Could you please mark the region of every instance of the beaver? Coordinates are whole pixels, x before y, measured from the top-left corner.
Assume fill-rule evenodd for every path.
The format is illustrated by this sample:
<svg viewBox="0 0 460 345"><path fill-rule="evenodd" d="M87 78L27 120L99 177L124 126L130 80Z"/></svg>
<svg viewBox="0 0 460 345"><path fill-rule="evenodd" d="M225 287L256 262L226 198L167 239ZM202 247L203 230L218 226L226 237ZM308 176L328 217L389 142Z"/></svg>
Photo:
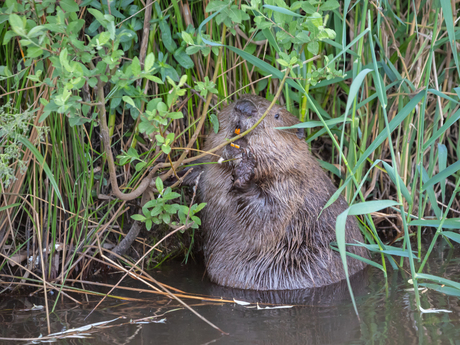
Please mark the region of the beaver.
<svg viewBox="0 0 460 345"><path fill-rule="evenodd" d="M338 253L330 248L329 243L335 240L335 225L337 216L349 206L341 195L331 206L320 212L337 189L313 157L304 139L304 129L279 130L275 128L295 125L300 121L279 105L275 105L261 123L251 133L214 153L230 162L202 165L202 172L199 198L207 204L201 215L204 239L203 250L208 275L213 282L227 287L256 290L279 290L313 288L335 283L345 278L343 265ZM267 99L253 95L245 95L236 102L227 106L218 115L220 127L217 134L213 133L206 139L204 150L209 150L251 127L264 113L271 103ZM363 238L354 217L348 217L346 228L346 243L362 242ZM347 257L348 271L351 276L365 267L365 262ZM366 249L356 246L349 246L348 251L367 258ZM213 156L208 162L217 162L220 157Z"/></svg>

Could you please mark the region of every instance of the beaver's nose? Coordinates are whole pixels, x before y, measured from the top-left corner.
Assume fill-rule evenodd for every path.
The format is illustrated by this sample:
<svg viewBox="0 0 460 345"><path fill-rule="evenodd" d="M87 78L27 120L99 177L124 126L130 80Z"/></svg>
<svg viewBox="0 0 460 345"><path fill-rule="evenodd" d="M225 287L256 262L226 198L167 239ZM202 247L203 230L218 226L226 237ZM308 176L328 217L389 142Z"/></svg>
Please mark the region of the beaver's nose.
<svg viewBox="0 0 460 345"><path fill-rule="evenodd" d="M257 114L257 108L252 102L248 100L243 99L236 102L235 108L238 112L245 116L249 117L253 116Z"/></svg>

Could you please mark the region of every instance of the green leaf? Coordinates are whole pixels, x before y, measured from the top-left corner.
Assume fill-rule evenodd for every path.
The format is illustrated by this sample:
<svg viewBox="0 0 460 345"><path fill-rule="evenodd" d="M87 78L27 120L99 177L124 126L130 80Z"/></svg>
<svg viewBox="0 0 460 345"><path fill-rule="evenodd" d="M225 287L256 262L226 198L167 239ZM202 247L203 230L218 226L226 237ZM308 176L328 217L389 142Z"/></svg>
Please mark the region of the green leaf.
<svg viewBox="0 0 460 345"><path fill-rule="evenodd" d="M289 65L289 63L282 59L277 59L277 61L276 59L277 63L284 67L288 67Z"/></svg>
<svg viewBox="0 0 460 345"><path fill-rule="evenodd" d="M164 102L159 102L157 105L157 110L160 112L167 112L168 108Z"/></svg>
<svg viewBox="0 0 460 345"><path fill-rule="evenodd" d="M159 177L158 176L155 182L157 190L160 193L162 193L164 188L163 182L161 178Z"/></svg>
<svg viewBox="0 0 460 345"><path fill-rule="evenodd" d="M128 96L123 96L122 98L124 102L128 103L130 105L135 108L135 104L132 98Z"/></svg>
<svg viewBox="0 0 460 345"><path fill-rule="evenodd" d="M147 218L142 215L138 214L135 214L131 216L131 218L137 221L142 221L143 223L146 219Z"/></svg>
<svg viewBox="0 0 460 345"><path fill-rule="evenodd" d="M318 41L313 41L307 44L307 50L314 55L317 55L319 51L319 45Z"/></svg>
<svg viewBox="0 0 460 345"><path fill-rule="evenodd" d="M447 161L448 153L447 148L444 144L438 143L438 162L439 172L443 171L447 166ZM441 190L442 202L444 203L446 191L446 184L445 180L440 181Z"/></svg>
<svg viewBox="0 0 460 345"><path fill-rule="evenodd" d="M145 210L144 214L148 213L147 207L148 208L149 208L153 207L157 205L157 199L153 199L145 203L145 205L143 207L143 211Z"/></svg>
<svg viewBox="0 0 460 345"><path fill-rule="evenodd" d="M325 29L321 30L318 36L318 39L323 41L324 40L334 40L336 35L335 31L327 28L323 28Z"/></svg>
<svg viewBox="0 0 460 345"><path fill-rule="evenodd" d="M24 36L26 35L25 25L25 21L23 21L23 19L16 14L15 15L14 13L9 15L9 22L12 29L15 33L19 35Z"/></svg>
<svg viewBox="0 0 460 345"><path fill-rule="evenodd" d="M395 201L389 200L377 200L373 201L369 201L355 204L349 207L348 215L357 215L368 214L370 213L379 211L379 210L393 206L399 205L399 203Z"/></svg>
<svg viewBox="0 0 460 345"><path fill-rule="evenodd" d="M147 164L146 162L140 162L136 164L135 169L137 171L139 171L143 169Z"/></svg>
<svg viewBox="0 0 460 345"><path fill-rule="evenodd" d="M243 19L244 12L240 10L235 6L232 6L232 7L229 13L229 16L232 21L237 24L241 24L241 23Z"/></svg>
<svg viewBox="0 0 460 345"><path fill-rule="evenodd" d="M262 31L265 32L265 30L269 30L274 24L272 22L266 21L262 21L258 23L257 24L257 28Z"/></svg>
<svg viewBox="0 0 460 345"><path fill-rule="evenodd" d="M194 63L192 59L188 56L184 48L185 47L181 47L175 51L173 55L176 60L182 67L186 69L190 69L194 67Z"/></svg>
<svg viewBox="0 0 460 345"><path fill-rule="evenodd" d="M158 84L164 84L164 83L160 78L150 75L145 75L144 73L144 78L145 78Z"/></svg>
<svg viewBox="0 0 460 345"><path fill-rule="evenodd" d="M13 31L7 31L4 36L3 43L3 45L6 45L11 39L12 38L17 36L17 34Z"/></svg>
<svg viewBox="0 0 460 345"><path fill-rule="evenodd" d="M60 0L59 4L62 9L66 11L64 12L78 12L79 10L79 5L73 0Z"/></svg>
<svg viewBox="0 0 460 345"><path fill-rule="evenodd" d="M156 109L157 109L158 105L161 101L161 98L155 98L150 101L149 101L147 105L147 109L148 111L152 111Z"/></svg>
<svg viewBox="0 0 460 345"><path fill-rule="evenodd" d="M460 283L447 279L428 274L418 273L416 275L417 278L422 279L426 279L434 281L439 283L442 284L454 287L455 288L460 290Z"/></svg>
<svg viewBox="0 0 460 345"><path fill-rule="evenodd" d="M169 154L171 151L171 147L165 144L164 143L161 147L162 151L166 154Z"/></svg>
<svg viewBox="0 0 460 345"><path fill-rule="evenodd" d="M169 23L164 20L159 21L159 25L161 33L162 42L165 47L169 52L173 53L177 48L177 46L175 42L172 37L170 29Z"/></svg>
<svg viewBox="0 0 460 345"><path fill-rule="evenodd" d="M431 178L425 183L423 184L422 191L424 191L429 187L439 182L443 181L448 177L460 170L460 160L455 163L451 165Z"/></svg>
<svg viewBox="0 0 460 345"><path fill-rule="evenodd" d="M146 58L145 61L144 67L144 71L147 72L151 71L154 65L155 61L155 57L153 53L149 53Z"/></svg>
<svg viewBox="0 0 460 345"><path fill-rule="evenodd" d="M145 133L149 135L150 134L156 131L157 129L154 125L147 121L142 121L139 125L139 130L141 133Z"/></svg>
<svg viewBox="0 0 460 345"><path fill-rule="evenodd" d="M114 21L110 21L107 25L107 30L110 34L110 39L113 41L115 41L116 37L116 30Z"/></svg>
<svg viewBox="0 0 460 345"><path fill-rule="evenodd" d="M170 114L169 112L168 118L175 119L179 119L183 118L183 114L180 112L171 112Z"/></svg>
<svg viewBox="0 0 460 345"><path fill-rule="evenodd" d="M207 204L208 203L201 203L194 209L194 213L197 213L203 209Z"/></svg>
<svg viewBox="0 0 460 345"><path fill-rule="evenodd" d="M434 284L426 283L419 283L418 286L420 286L428 288L443 294L458 297L460 297L460 289L455 289L457 288L450 287L443 285Z"/></svg>
<svg viewBox="0 0 460 345"><path fill-rule="evenodd" d="M170 214L175 214L177 210L174 206L169 204L165 204L163 210L164 208L164 211Z"/></svg>
<svg viewBox="0 0 460 345"><path fill-rule="evenodd" d="M172 143L175 139L175 137L174 132L172 132L168 134L166 138L167 142Z"/></svg>
<svg viewBox="0 0 460 345"><path fill-rule="evenodd" d="M297 13L296 13L284 8L266 4L262 6L276 12L292 16L296 17L300 17L303 18L303 16Z"/></svg>
<svg viewBox="0 0 460 345"><path fill-rule="evenodd" d="M150 211L150 216L153 217L157 216L158 215L162 212L162 206L157 206Z"/></svg>
<svg viewBox="0 0 460 345"><path fill-rule="evenodd" d="M40 25L34 27L27 33L27 37L32 38L33 38L39 35L44 28L45 30L45 27Z"/></svg>
<svg viewBox="0 0 460 345"><path fill-rule="evenodd" d="M433 227L438 228L441 224L442 220L436 219L420 219L418 220L413 220L407 225L412 226ZM442 222L442 227L446 229L460 229L460 219L456 218L452 218L450 219L445 219L443 223ZM444 231L443 234L445 233Z"/></svg>
<svg viewBox="0 0 460 345"><path fill-rule="evenodd" d="M217 116L215 114L211 114L210 117L210 121L213 127L214 132L217 134L219 130L219 122Z"/></svg>
<svg viewBox="0 0 460 345"><path fill-rule="evenodd" d="M340 6L338 2L335 0L327 0L325 3L320 6L320 11L328 11L333 10L339 7Z"/></svg>
<svg viewBox="0 0 460 345"><path fill-rule="evenodd" d="M43 54L43 50L41 48L34 46L27 48L27 56L31 58L35 58L41 56Z"/></svg>
<svg viewBox="0 0 460 345"><path fill-rule="evenodd" d="M30 75L26 77L28 78L26 79L28 79L35 82L40 82L40 80L39 76L35 75Z"/></svg>
<svg viewBox="0 0 460 345"><path fill-rule="evenodd" d="M100 23L105 21L104 16L101 12L93 8L88 8L88 12L90 12L98 21Z"/></svg>
<svg viewBox="0 0 460 345"><path fill-rule="evenodd" d="M177 82L179 81L179 76L176 70L169 65L161 68L160 69L160 73L162 77L164 80L168 77Z"/></svg>
<svg viewBox="0 0 460 345"><path fill-rule="evenodd" d="M323 123L320 121L306 121L308 122L299 123L295 125L287 127L277 127L274 129L284 130L282 129L303 128L308 128L323 127ZM351 120L352 119L347 119L344 121L344 115L342 115L342 116L328 120L325 121L326 125L331 128L338 124L345 122L350 122Z"/></svg>
<svg viewBox="0 0 460 345"><path fill-rule="evenodd" d="M164 143L165 139L159 134L156 134L155 137L158 143Z"/></svg>
<svg viewBox="0 0 460 345"><path fill-rule="evenodd" d="M323 169L328 171L340 178L343 178L342 174L338 168L333 164L317 159L318 162Z"/></svg>
<svg viewBox="0 0 460 345"><path fill-rule="evenodd" d="M56 111L60 108L59 107L53 100L46 104L42 115L40 116L39 123L43 122L50 114L51 112Z"/></svg>
<svg viewBox="0 0 460 345"><path fill-rule="evenodd" d="M318 28L322 26L323 24L323 19L320 13L316 12L309 16L306 24L313 25L313 27Z"/></svg>
<svg viewBox="0 0 460 345"><path fill-rule="evenodd" d="M348 213L350 209L348 208L337 217L336 222L336 236L337 244L339 252L343 265L347 283L349 289L353 304L355 304L351 285L349 279L348 268L346 256L346 249L345 230Z"/></svg>
<svg viewBox="0 0 460 345"><path fill-rule="evenodd" d="M352 253L348 252L346 252L346 256L352 257L364 262L367 264L377 268L385 272L385 270L382 265L376 263L371 260L364 258ZM338 248L333 247L338 245L336 242L331 242L330 245L332 249L338 251ZM363 244L359 243L360 244L356 244L356 246L364 246Z"/></svg>
<svg viewBox="0 0 460 345"><path fill-rule="evenodd" d="M378 253L382 253L387 255L405 257L409 257L409 252L405 249L397 247L387 245L387 246L384 245L382 250L377 244L368 245L370 244L359 243L359 245L364 247L370 251Z"/></svg>
<svg viewBox="0 0 460 345"><path fill-rule="evenodd" d="M448 119L445 122L443 126L433 133L429 140L423 145L423 151L424 151L436 141L442 134L446 132L446 131L452 124L456 123L459 118L460 120L460 109L459 109Z"/></svg>
<svg viewBox="0 0 460 345"><path fill-rule="evenodd" d="M54 176L44 158L34 145L27 139L19 135L18 139L21 143L27 147L33 154L38 162L39 162L41 167L42 167L50 181L51 185L52 185L57 196L61 203L64 212L66 212L65 206L59 190L58 184L54 178Z"/></svg>
<svg viewBox="0 0 460 345"><path fill-rule="evenodd" d="M353 81L350 88L349 95L347 99L347 103L345 112L345 116L347 116L349 110L354 102L355 98L356 97L367 74L373 71L372 69L364 69L359 73Z"/></svg>
<svg viewBox="0 0 460 345"><path fill-rule="evenodd" d="M167 224L169 224L171 220L170 217L170 215L168 213L164 213L162 216L163 222Z"/></svg>
<svg viewBox="0 0 460 345"><path fill-rule="evenodd" d="M189 45L194 45L194 43L193 39L191 35L185 31L181 33L183 40Z"/></svg>
<svg viewBox="0 0 460 345"><path fill-rule="evenodd" d="M93 88L94 87L97 85L97 78L93 77L92 77L88 79L88 85ZM121 102L121 99L120 100Z"/></svg>
<svg viewBox="0 0 460 345"><path fill-rule="evenodd" d="M316 7L315 7L308 2L306 1L302 1L301 3L301 7L306 13L310 15L314 13L316 13Z"/></svg>
<svg viewBox="0 0 460 345"><path fill-rule="evenodd" d="M199 50L200 52L201 47L196 45L197 46L191 46L187 47L185 51L187 55L192 55L198 52Z"/></svg>
<svg viewBox="0 0 460 345"><path fill-rule="evenodd" d="M31 45L33 42L29 39L20 39L19 42L21 45L25 47Z"/></svg>
<svg viewBox="0 0 460 345"><path fill-rule="evenodd" d="M228 3L220 1L210 1L207 6L205 10L207 12L211 12L218 11L228 6Z"/></svg>
<svg viewBox="0 0 460 345"><path fill-rule="evenodd" d="M310 39L308 32L304 31L300 31L295 37L302 43L307 43L311 41L311 37Z"/></svg>
<svg viewBox="0 0 460 345"><path fill-rule="evenodd" d="M285 42L290 40L290 37L288 33L284 31L278 31L276 34L276 38L278 42ZM288 59L287 59L288 61L290 60Z"/></svg>
<svg viewBox="0 0 460 345"><path fill-rule="evenodd" d="M7 206L0 207L0 212L2 212L7 209L16 207L21 205L21 203L14 203L16 204L5 205Z"/></svg>
<svg viewBox="0 0 460 345"><path fill-rule="evenodd" d="M71 68L68 62L68 53L67 48L65 48L61 50L59 57L60 62L61 66L67 70L68 72L72 72Z"/></svg>
<svg viewBox="0 0 460 345"><path fill-rule="evenodd" d="M198 226L201 225L201 221L199 217L195 216L191 216L191 220L197 224Z"/></svg>
<svg viewBox="0 0 460 345"><path fill-rule="evenodd" d="M131 68L132 72L134 76L139 76L141 73L141 67L140 62L137 56L135 56L132 61Z"/></svg>
<svg viewBox="0 0 460 345"><path fill-rule="evenodd" d="M442 235L458 243L460 243L460 234L453 232L448 231L444 231L443 230Z"/></svg>
<svg viewBox="0 0 460 345"><path fill-rule="evenodd" d="M45 24L44 27L49 30L55 33L62 33L62 34L66 32L66 27L64 25L60 24Z"/></svg>

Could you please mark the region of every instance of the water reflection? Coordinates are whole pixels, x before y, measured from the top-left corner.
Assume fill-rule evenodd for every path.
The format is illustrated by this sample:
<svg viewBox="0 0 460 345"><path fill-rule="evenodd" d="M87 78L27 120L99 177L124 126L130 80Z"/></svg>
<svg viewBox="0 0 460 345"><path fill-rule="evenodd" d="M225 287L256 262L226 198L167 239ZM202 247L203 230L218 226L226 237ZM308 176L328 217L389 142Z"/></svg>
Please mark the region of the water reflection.
<svg viewBox="0 0 460 345"><path fill-rule="evenodd" d="M258 292L224 288L210 283L203 275L203 266L173 264L158 272L152 273L159 281L188 292L257 303L262 306L266 303L296 306L289 309L258 310L233 303L206 302L186 300L195 310L230 335L222 335L176 302L162 296L149 296L132 291L118 294L131 298L143 298L144 302L110 300L102 305L85 320L99 298L78 296L83 303L81 307L69 302L58 303L56 311L51 317L53 332L111 319L124 315L127 319L118 323L149 316L157 315L156 321L166 318L165 323L126 325L99 331L86 340L69 340L65 342L99 344L206 344L210 343L229 344L460 344L460 306L459 299L428 290L420 294L423 308L449 309L453 313L423 314L416 312L413 292L406 290L410 287L403 271L390 272L387 288L382 272L372 268L352 280L360 317L356 318L346 285L342 283L324 288L300 291ZM24 311L34 305L45 305L42 297L0 298L0 337L35 337L41 334L47 334L45 311ZM452 250L441 244L432 256L425 271L460 282L459 249ZM143 287L137 282L130 280L125 285Z"/></svg>

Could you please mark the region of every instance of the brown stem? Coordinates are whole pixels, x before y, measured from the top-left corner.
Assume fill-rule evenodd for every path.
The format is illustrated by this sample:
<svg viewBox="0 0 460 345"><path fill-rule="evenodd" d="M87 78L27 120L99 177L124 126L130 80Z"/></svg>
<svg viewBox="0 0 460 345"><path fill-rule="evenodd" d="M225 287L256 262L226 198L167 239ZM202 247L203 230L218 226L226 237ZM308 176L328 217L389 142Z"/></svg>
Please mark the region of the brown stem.
<svg viewBox="0 0 460 345"><path fill-rule="evenodd" d="M98 105L100 118L100 129L105 152L108 165L113 194L118 198L122 200L132 200L140 196L149 186L152 179L159 168L157 164L150 172L147 177L143 179L137 188L132 193L122 193L119 188L116 177L116 170L110 143L109 130L107 124L107 118L106 114L104 90L103 89L104 83L98 78L97 92L100 104Z"/></svg>
<svg viewBox="0 0 460 345"><path fill-rule="evenodd" d="M117 256L122 256L131 246L137 237L139 233L142 228L143 223L136 221L135 220L131 228L127 234L119 244L113 249L111 254L108 256L111 260L115 260Z"/></svg>

